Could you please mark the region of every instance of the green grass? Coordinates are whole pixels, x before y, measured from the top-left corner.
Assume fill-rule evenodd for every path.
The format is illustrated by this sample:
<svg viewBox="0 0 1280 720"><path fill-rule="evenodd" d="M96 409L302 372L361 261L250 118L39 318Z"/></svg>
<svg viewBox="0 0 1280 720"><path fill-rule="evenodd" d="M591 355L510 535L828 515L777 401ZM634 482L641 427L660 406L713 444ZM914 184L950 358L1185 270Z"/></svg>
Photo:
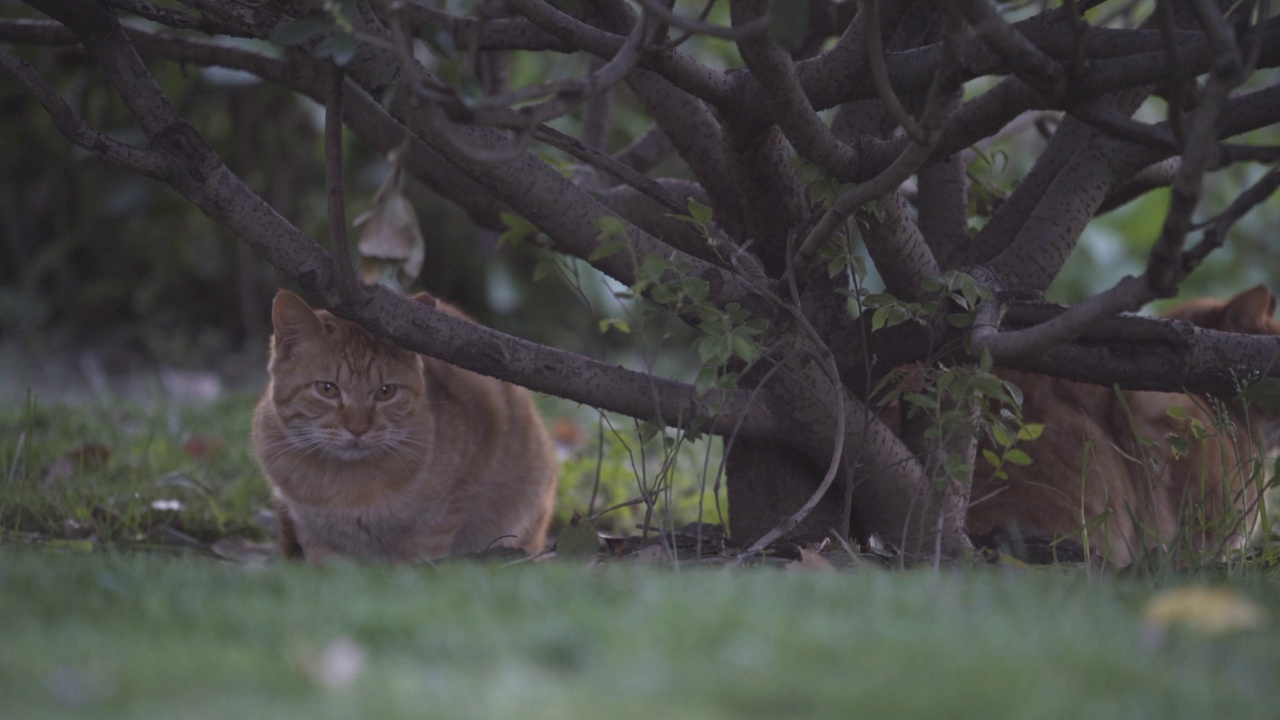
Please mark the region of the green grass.
<svg viewBox="0 0 1280 720"><path fill-rule="evenodd" d="M205 543L229 535L264 539L265 533L254 517L268 506L269 491L253 460L248 440L249 421L254 399L247 395L234 395L210 405L124 402L45 405L32 396L24 403L0 408L0 528L12 539L140 546L171 544L178 533Z"/></svg>
<svg viewBox="0 0 1280 720"><path fill-rule="evenodd" d="M227 536L265 542L269 531L269 489L252 455L249 437L254 394L237 392L211 404L96 400L85 404L45 403L30 395L26 401L0 407L0 543L50 543L84 549L101 546L136 549L205 545ZM659 436L641 444L634 423L613 419L601 429L599 417L560 401L546 400L544 409L553 422L580 428L563 464L554 528L562 527L575 512L585 517L612 507L596 524L601 529L631 535L641 526L678 528L697 519L703 486L707 487L704 516L708 522L722 522L707 476L714 476L719 464L719 445L677 443ZM638 502L644 492L653 503Z"/></svg>
<svg viewBox="0 0 1280 720"><path fill-rule="evenodd" d="M709 569L675 571L623 560L596 569L565 561L506 566L468 563L412 568L223 563L207 558L209 542L229 536L265 541L268 532L255 519L267 506L267 490L246 442L253 398L241 394L208 406L111 403L51 406L33 402L0 408L0 719L83 718L688 718L901 717L992 718L1273 717L1280 704L1280 586L1263 562L1186 575L1176 569L1115 577L1059 568L976 567L942 572L881 570L872 563L840 573ZM1260 606L1268 620L1241 631L1213 635L1175 626L1162 635L1144 620L1148 598L1168 586L1224 583ZM562 511L625 496L642 468L650 485L663 475L665 453L608 440L601 456L588 431L561 496ZM675 490L663 500L683 509L655 520L678 523L696 496L697 473L716 458L691 447L668 474L694 491ZM337 653L358 669L348 683L325 678L322 658ZM1224 609L1196 605L1192 616L1222 616ZM178 535L197 540L192 552L179 552ZM157 500L178 501L179 510L156 510ZM603 487L593 487L598 457ZM628 523L644 516L622 511Z"/></svg>
<svg viewBox="0 0 1280 720"><path fill-rule="evenodd" d="M1079 574L998 571L797 573L768 570L682 572L618 565L593 569L554 563L506 567L465 564L412 568L284 565L234 566L201 559L141 555L79 556L9 549L0 552L0 691L5 717L20 718L641 718L922 717L1151 718L1273 717L1280 698L1280 644L1274 631L1263 629L1212 636L1175 629L1156 642L1140 618L1152 586L1123 580L1091 580ZM364 659L350 684L327 684L316 672L321 654L345 637ZM1271 583L1247 583L1239 589L1280 619L1280 591Z"/></svg>

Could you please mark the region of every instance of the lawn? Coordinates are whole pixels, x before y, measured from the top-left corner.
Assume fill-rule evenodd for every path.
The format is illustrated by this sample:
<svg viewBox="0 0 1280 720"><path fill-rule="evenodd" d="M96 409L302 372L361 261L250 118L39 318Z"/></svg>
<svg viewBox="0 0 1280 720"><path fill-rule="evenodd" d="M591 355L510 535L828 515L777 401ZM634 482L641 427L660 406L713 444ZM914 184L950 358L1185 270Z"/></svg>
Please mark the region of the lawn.
<svg viewBox="0 0 1280 720"><path fill-rule="evenodd" d="M1145 582L1086 578L1078 572L1012 570L791 572L768 569L675 571L617 564L600 568L556 562L510 567L461 563L432 568L249 566L147 554L89 556L11 549L0 554L0 694L8 718L448 718L1115 717L1273 717L1280 699L1280 642L1268 625L1214 635L1174 625L1162 633L1143 617L1154 588ZM1280 618L1280 594L1273 583L1244 581L1230 591Z"/></svg>
<svg viewBox="0 0 1280 720"><path fill-rule="evenodd" d="M242 556L217 552L219 540L267 542L266 492L243 439L252 397L232 396L212 405L46 405L34 400L0 409L0 531L0 718L730 718L861 717L996 718L1275 717L1280 706L1280 587L1272 569L1235 563L1229 573L1164 571L1138 578L1056 567L979 566L942 570L887 570L872 561L842 572L777 564L741 569L646 564L636 557L594 566L580 558L518 564L464 562L407 568L244 562ZM586 449L610 478L646 466L635 450Z"/></svg>

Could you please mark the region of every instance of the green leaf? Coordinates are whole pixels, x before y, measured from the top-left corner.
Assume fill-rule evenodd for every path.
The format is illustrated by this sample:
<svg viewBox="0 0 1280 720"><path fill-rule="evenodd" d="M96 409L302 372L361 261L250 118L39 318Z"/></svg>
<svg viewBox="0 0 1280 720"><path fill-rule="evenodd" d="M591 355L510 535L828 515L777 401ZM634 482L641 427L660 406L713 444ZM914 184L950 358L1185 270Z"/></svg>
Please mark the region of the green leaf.
<svg viewBox="0 0 1280 720"><path fill-rule="evenodd" d="M873 331L898 325L908 320L912 317L907 308L897 304L880 306L872 316L872 329Z"/></svg>
<svg viewBox="0 0 1280 720"><path fill-rule="evenodd" d="M965 462L960 454L955 454L947 457L944 462L944 469L948 475L954 478L966 478L970 476L973 470L973 466Z"/></svg>
<svg viewBox="0 0 1280 720"><path fill-rule="evenodd" d="M969 313L951 313L946 316L947 322L952 326L958 328L964 328L970 326L973 318Z"/></svg>
<svg viewBox="0 0 1280 720"><path fill-rule="evenodd" d="M982 451L983 458L994 468L998 468L1001 464L999 456L992 450L988 448L984 448Z"/></svg>
<svg viewBox="0 0 1280 720"><path fill-rule="evenodd" d="M277 44L287 46L296 46L335 30L334 22L330 19L322 18L311 18L279 22L271 32L270 41Z"/></svg>
<svg viewBox="0 0 1280 720"><path fill-rule="evenodd" d="M749 363L754 361L759 353L759 346L748 338L740 335L733 335L730 342L733 354L744 361Z"/></svg>
<svg viewBox="0 0 1280 720"><path fill-rule="evenodd" d="M659 282L665 273L667 265L666 261L658 253L649 253L643 259L636 273L636 284L640 287L645 287Z"/></svg>
<svg viewBox="0 0 1280 720"><path fill-rule="evenodd" d="M594 524L584 521L576 525L572 524L561 529L557 537L555 549L557 558L573 560L583 560L596 555L600 548L600 540Z"/></svg>
<svg viewBox="0 0 1280 720"><path fill-rule="evenodd" d="M615 329L625 334L630 334L630 329L629 324L624 320L616 318L605 318L598 321L598 328L600 333L604 333L611 329Z"/></svg>
<svg viewBox="0 0 1280 720"><path fill-rule="evenodd" d="M1005 380L1004 387L1006 392L1012 403L1020 413L1024 399L1024 395L1021 389L1015 384ZM1039 437L1040 432L1036 431L1036 437ZM989 356L989 353L984 353L984 356ZM1043 425L1040 425L1041 431L1043 430Z"/></svg>
<svg viewBox="0 0 1280 720"><path fill-rule="evenodd" d="M709 283L701 278L690 277L684 278L681 282L681 288L685 295L691 300L696 303L705 300L709 294Z"/></svg>
<svg viewBox="0 0 1280 720"><path fill-rule="evenodd" d="M1174 405L1169 408L1166 412L1168 416L1176 420L1185 421L1190 417L1185 407Z"/></svg>
<svg viewBox="0 0 1280 720"><path fill-rule="evenodd" d="M1018 439L1024 441L1033 441L1039 438L1045 429L1045 425L1041 423L1027 423L1018 430L1017 435Z"/></svg>
<svg viewBox="0 0 1280 720"><path fill-rule="evenodd" d="M704 336L695 341L694 346L699 355L700 360L704 363L718 366L728 359L731 349L725 337L721 336Z"/></svg>
<svg viewBox="0 0 1280 720"><path fill-rule="evenodd" d="M647 443L666 428L665 426L651 421L644 421L637 426L637 434L642 443Z"/></svg>
<svg viewBox="0 0 1280 720"><path fill-rule="evenodd" d="M625 240L619 239L612 239L604 242L591 253L588 258L588 262L593 262L613 255L625 248L627 245Z"/></svg>
<svg viewBox="0 0 1280 720"><path fill-rule="evenodd" d="M506 228L500 235L498 241L499 249L505 244L513 244L536 235L539 231L534 225L521 216L508 212L501 212L499 217Z"/></svg>
<svg viewBox="0 0 1280 720"><path fill-rule="evenodd" d="M908 403L915 406L928 409L935 409L939 407L937 399L931 396L918 393L909 393L903 396L903 400Z"/></svg>
<svg viewBox="0 0 1280 720"><path fill-rule="evenodd" d="M1180 458L1188 455L1188 444L1185 439L1175 434L1170 434L1165 437L1176 458Z"/></svg>
<svg viewBox="0 0 1280 720"><path fill-rule="evenodd" d="M540 281L554 274L556 270L556 263L554 257L549 254L538 257L533 271L532 278L535 282Z"/></svg>
<svg viewBox="0 0 1280 720"><path fill-rule="evenodd" d="M699 371L694 381L695 391L700 398L717 385L718 378L717 367L712 365L704 365Z"/></svg>
<svg viewBox="0 0 1280 720"><path fill-rule="evenodd" d="M1024 451L1020 449L1015 448L1007 450L1004 456L1004 460L1009 463L1018 466L1026 466L1032 464L1032 458Z"/></svg>
<svg viewBox="0 0 1280 720"><path fill-rule="evenodd" d="M691 218L697 222L703 224L709 223L712 219L713 215L713 211L711 207L701 204L690 196L687 200L687 207Z"/></svg>
<svg viewBox="0 0 1280 720"><path fill-rule="evenodd" d="M1007 449L1012 447L1016 440L1010 435L1006 426L1002 423L994 423L991 427L994 442L1000 447Z"/></svg>
<svg viewBox="0 0 1280 720"><path fill-rule="evenodd" d="M596 218L595 223L600 232L597 238L601 239L625 237L627 233L625 223L617 217L612 215L603 215Z"/></svg>
<svg viewBox="0 0 1280 720"><path fill-rule="evenodd" d="M673 305L678 296L677 292L669 286L663 285L654 285L650 291L650 297L656 302L662 305Z"/></svg>
<svg viewBox="0 0 1280 720"><path fill-rule="evenodd" d="M859 255L849 255L854 269L855 278L860 282L866 278L867 272L866 262L865 258Z"/></svg>

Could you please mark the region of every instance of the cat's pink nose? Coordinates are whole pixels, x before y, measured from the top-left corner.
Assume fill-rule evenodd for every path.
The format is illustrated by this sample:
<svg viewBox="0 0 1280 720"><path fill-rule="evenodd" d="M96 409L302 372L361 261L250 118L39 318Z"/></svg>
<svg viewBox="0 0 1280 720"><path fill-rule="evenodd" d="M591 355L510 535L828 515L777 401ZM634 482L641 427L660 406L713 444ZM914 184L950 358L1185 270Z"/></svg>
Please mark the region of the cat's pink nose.
<svg viewBox="0 0 1280 720"><path fill-rule="evenodd" d="M370 428L369 423L359 422L348 422L343 424L346 430L354 437L358 438L367 433Z"/></svg>

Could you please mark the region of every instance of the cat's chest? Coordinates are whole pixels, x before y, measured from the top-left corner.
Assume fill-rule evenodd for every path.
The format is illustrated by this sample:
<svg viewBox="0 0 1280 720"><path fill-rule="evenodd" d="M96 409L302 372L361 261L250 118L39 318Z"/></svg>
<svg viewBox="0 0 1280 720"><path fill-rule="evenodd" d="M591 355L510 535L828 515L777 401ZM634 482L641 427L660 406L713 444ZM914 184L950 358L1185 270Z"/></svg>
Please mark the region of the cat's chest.
<svg viewBox="0 0 1280 720"><path fill-rule="evenodd" d="M300 543L309 555L332 554L365 559L381 558L409 562L440 557L447 554L452 537L447 520L438 508L428 504L407 503L403 502L356 508L292 504L291 508L297 528Z"/></svg>

